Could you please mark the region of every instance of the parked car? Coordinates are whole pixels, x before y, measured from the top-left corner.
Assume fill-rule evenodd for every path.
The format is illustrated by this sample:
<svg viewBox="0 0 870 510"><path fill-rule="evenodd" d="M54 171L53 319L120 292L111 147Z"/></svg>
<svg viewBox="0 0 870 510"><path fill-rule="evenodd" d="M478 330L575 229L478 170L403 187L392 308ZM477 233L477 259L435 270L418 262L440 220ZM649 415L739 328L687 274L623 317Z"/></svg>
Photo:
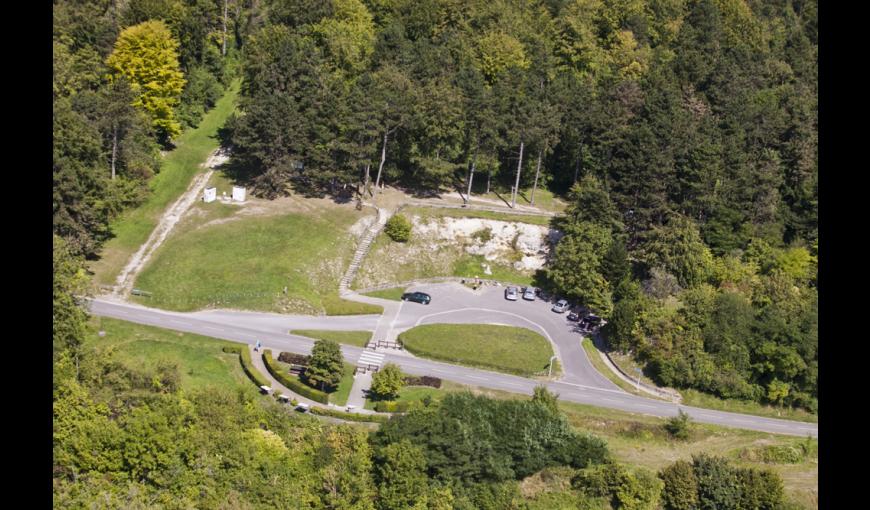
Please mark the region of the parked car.
<svg viewBox="0 0 870 510"><path fill-rule="evenodd" d="M534 301L535 299L536 293L536 289L533 287L526 287L523 291L522 298L525 300Z"/></svg>
<svg viewBox="0 0 870 510"><path fill-rule="evenodd" d="M557 313L563 313L568 310L570 306L567 300L563 299L559 299L556 303L551 310Z"/></svg>
<svg viewBox="0 0 870 510"><path fill-rule="evenodd" d="M505 289L505 299L507 300L516 301L518 298L518 289L515 287L510 286Z"/></svg>
<svg viewBox="0 0 870 510"><path fill-rule="evenodd" d="M570 312L567 317L568 320L571 321L575 322L580 321L581 317L580 316L577 312Z"/></svg>
<svg viewBox="0 0 870 510"><path fill-rule="evenodd" d="M600 317L593 315L589 315L583 318L579 325L582 331L591 332L593 331L601 325L602 320Z"/></svg>
<svg viewBox="0 0 870 510"><path fill-rule="evenodd" d="M431 301L431 296L428 294L420 292L414 292L410 293L405 293L401 296L403 301L411 301L416 302L422 304L429 305Z"/></svg>

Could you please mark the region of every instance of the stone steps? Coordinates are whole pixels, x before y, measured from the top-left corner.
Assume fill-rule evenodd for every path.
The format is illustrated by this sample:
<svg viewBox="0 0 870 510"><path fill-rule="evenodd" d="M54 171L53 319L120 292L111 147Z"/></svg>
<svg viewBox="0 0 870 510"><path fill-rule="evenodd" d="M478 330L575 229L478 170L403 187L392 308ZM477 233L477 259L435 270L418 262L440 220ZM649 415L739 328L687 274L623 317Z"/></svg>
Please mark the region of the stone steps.
<svg viewBox="0 0 870 510"><path fill-rule="evenodd" d="M373 241L382 230L389 216L385 210L379 208L377 221L369 228L361 240L357 249L346 272L340 280L339 289L340 293L346 293L356 274Z"/></svg>

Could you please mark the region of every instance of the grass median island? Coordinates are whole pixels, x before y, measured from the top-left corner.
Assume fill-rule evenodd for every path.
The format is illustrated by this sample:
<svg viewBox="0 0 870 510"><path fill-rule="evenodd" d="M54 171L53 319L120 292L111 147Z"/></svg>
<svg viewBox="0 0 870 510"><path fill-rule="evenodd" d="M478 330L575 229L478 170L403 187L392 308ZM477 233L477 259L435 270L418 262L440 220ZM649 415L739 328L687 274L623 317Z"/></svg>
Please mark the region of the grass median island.
<svg viewBox="0 0 870 510"><path fill-rule="evenodd" d="M239 212L217 221L192 218L177 235L171 235L155 253L136 280L136 287L151 292L152 296L138 301L152 307L183 311L211 308L230 308L290 313L341 315L382 314L382 307L339 299L338 283L356 247L356 242L349 230L353 224L368 214L347 206L339 206L326 201L315 202L311 200L306 211L257 216ZM289 202L288 209L302 207Z"/></svg>
<svg viewBox="0 0 870 510"><path fill-rule="evenodd" d="M494 370L522 376L531 376L547 370L550 358L554 353L548 340L539 334L528 329L508 326L459 324L432 324L415 327L400 334L399 339L408 351L421 357Z"/></svg>
<svg viewBox="0 0 870 510"><path fill-rule="evenodd" d="M166 208L186 190L194 176L201 171L201 167L211 152L218 148L217 132L234 110L241 81L234 81L225 94L205 116L196 128L184 132L175 143L177 147L164 157L158 174L153 177L149 183L151 194L143 204L121 215L110 226L115 237L106 242L100 253L100 259L90 265L96 283L111 285L134 252L148 239Z"/></svg>
<svg viewBox="0 0 870 510"><path fill-rule="evenodd" d="M405 292L405 287L393 287L395 288L385 289L364 293L363 295L371 297L386 299L397 301L401 301L401 297Z"/></svg>
<svg viewBox="0 0 870 510"><path fill-rule="evenodd" d="M352 345L362 347L366 345L371 337L372 331L343 331L321 330L289 330L290 334L298 335L321 340L332 340L340 344Z"/></svg>

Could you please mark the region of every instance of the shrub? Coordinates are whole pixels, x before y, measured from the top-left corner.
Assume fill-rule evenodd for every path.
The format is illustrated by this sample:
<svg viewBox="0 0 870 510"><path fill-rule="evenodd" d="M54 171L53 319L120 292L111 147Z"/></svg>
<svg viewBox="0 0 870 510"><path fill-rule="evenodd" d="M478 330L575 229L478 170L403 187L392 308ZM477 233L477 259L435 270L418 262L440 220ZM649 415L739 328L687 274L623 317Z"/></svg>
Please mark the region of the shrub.
<svg viewBox="0 0 870 510"><path fill-rule="evenodd" d="M412 226L410 222L404 215L399 214L395 214L385 223L385 232L394 242L409 242Z"/></svg>
<svg viewBox="0 0 870 510"><path fill-rule="evenodd" d="M680 460L666 467L659 472L659 477L664 481L664 489L662 493L662 502L665 508L669 510L692 510L698 507L698 482L693 470L692 464L683 460Z"/></svg>
<svg viewBox="0 0 870 510"><path fill-rule="evenodd" d="M324 416L328 416L351 421L386 423L389 419L389 417L380 415L355 413L349 413L335 410L316 407L312 407L310 411L312 414Z"/></svg>
<svg viewBox="0 0 870 510"><path fill-rule="evenodd" d="M241 364L244 371L253 382L258 386L270 386L270 382L257 370L253 366L249 349L248 351L247 346L240 345L238 346L228 346L223 348L223 351L229 353L234 353L239 355Z"/></svg>
<svg viewBox="0 0 870 510"><path fill-rule="evenodd" d="M442 386L442 381L440 378L431 376L421 376L405 375L403 379L406 386L428 386L438 389Z"/></svg>
<svg viewBox="0 0 870 510"><path fill-rule="evenodd" d="M471 237L481 242L481 243L485 243L489 242L492 238L492 230L490 227L486 227L472 233Z"/></svg>
<svg viewBox="0 0 870 510"><path fill-rule="evenodd" d="M682 440L688 440L690 433L690 418L688 414L680 410L677 416L668 419L664 426L665 430L674 438Z"/></svg>
<svg viewBox="0 0 870 510"><path fill-rule="evenodd" d="M293 365L307 366L310 360L310 356L301 355L295 353L281 352L278 357L278 361L279 361Z"/></svg>
<svg viewBox="0 0 870 510"><path fill-rule="evenodd" d="M325 393L310 387L304 384L296 378L286 375L276 366L271 354L271 350L263 350L263 360L267 369L276 380L295 393L320 403L328 404L328 395Z"/></svg>
<svg viewBox="0 0 870 510"><path fill-rule="evenodd" d="M404 413L416 409L422 408L427 406L421 401L380 401L375 403L375 409L377 412L396 413Z"/></svg>

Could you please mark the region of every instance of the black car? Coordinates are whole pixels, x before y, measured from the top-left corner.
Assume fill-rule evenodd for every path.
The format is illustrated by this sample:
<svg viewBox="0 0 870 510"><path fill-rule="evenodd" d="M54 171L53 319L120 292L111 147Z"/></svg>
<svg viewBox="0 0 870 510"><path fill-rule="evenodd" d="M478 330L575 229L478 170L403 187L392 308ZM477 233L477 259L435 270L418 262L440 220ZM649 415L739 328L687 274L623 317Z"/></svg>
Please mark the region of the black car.
<svg viewBox="0 0 870 510"><path fill-rule="evenodd" d="M406 293L402 295L402 301L411 301L427 305L431 303L431 296L425 293L419 292L414 292L410 293Z"/></svg>

